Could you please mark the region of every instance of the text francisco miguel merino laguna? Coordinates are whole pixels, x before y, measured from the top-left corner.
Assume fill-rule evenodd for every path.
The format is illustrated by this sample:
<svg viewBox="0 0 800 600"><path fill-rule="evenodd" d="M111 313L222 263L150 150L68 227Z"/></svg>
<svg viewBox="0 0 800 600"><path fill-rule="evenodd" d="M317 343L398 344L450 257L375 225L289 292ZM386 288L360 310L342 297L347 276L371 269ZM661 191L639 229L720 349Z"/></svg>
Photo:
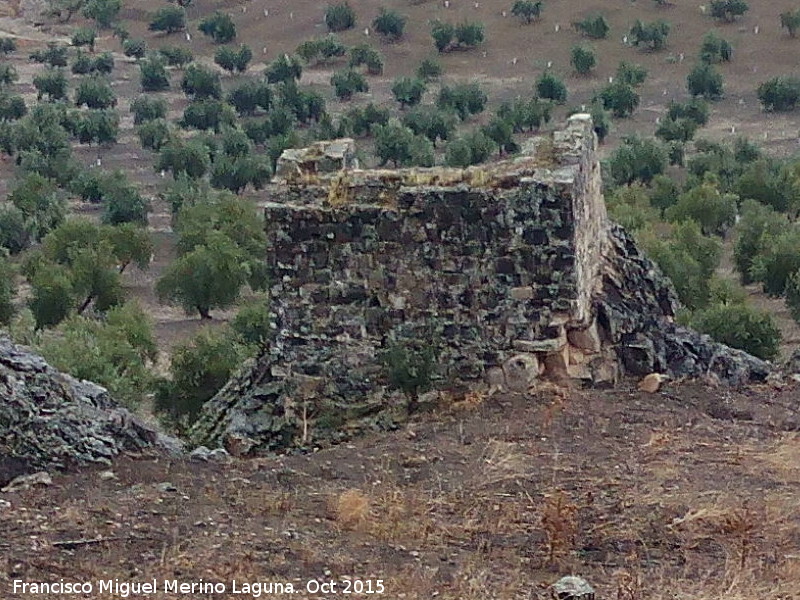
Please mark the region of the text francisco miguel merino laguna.
<svg viewBox="0 0 800 600"><path fill-rule="evenodd" d="M176 580L124 581L118 579L81 582L69 582L62 579L52 582L25 582L21 580L12 580L12 592L16 594L42 595L46 594L67 595L84 595L98 593L108 594L122 598L160 593L165 594L240 594L259 599L262 595L287 594L302 592L313 594L383 594L385 591L383 579L349 579L321 581L316 579L310 579L305 584L286 582L245 582L233 580L229 583L219 582L207 582L201 579L190 582L183 582Z"/></svg>

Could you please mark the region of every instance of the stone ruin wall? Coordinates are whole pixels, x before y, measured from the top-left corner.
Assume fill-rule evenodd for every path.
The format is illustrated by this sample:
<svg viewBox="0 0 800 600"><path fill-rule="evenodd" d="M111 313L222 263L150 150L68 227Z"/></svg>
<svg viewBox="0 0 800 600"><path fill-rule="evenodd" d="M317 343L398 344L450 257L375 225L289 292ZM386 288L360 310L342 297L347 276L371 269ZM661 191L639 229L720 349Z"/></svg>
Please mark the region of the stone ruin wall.
<svg viewBox="0 0 800 600"><path fill-rule="evenodd" d="M271 293L283 344L282 357L292 362L294 371L314 375L326 371L320 364L305 364L303 353L318 360L320 353L346 356L351 363L363 355L368 364L350 365L368 371L375 366L374 356L393 338L422 338L433 327L444 344L444 376L460 380L481 379L487 366L498 366L515 352L533 352L546 358L561 351L564 369L570 367L568 337L579 355L599 354L596 335L578 335L592 324L592 300L608 228L590 122L575 117L566 130L556 135L547 161L535 156L492 166L492 172L476 169L474 181L447 180L428 182L438 171L353 175L319 187L301 186L306 195L301 204L271 201L264 204L268 238L267 259L273 282Z"/></svg>
<svg viewBox="0 0 800 600"><path fill-rule="evenodd" d="M766 377L767 365L672 323L678 302L671 286L624 232L607 220L595 137L589 115L573 115L564 130L531 141L532 150L515 159L468 169L415 169L388 171L344 171L328 176L298 172L264 202L268 243L266 255L272 283L271 295L277 335L268 352L244 370L206 405L192 435L197 443L222 444L235 453L246 454L285 447L298 437L301 403L303 425L326 422L333 431L328 437L347 436L345 423L369 417L370 426L388 426L393 418L385 413L391 398L379 356L393 340L421 341L433 336L443 348L438 360L438 385L472 384L488 377L507 382L510 366L518 365L529 380L538 376L571 377L591 384L614 383L621 372L641 375L655 370L677 376L700 376L712 372L731 384Z"/></svg>

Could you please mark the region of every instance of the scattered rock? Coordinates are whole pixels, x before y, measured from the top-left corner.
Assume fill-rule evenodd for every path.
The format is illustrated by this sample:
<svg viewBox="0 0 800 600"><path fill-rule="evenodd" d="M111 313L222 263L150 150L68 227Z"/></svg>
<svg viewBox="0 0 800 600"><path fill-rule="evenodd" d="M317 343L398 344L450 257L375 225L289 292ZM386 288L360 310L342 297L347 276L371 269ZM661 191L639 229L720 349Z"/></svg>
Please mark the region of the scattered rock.
<svg viewBox="0 0 800 600"><path fill-rule="evenodd" d="M580 577L574 576L566 576L551 585L551 593L554 600L594 600L595 596L595 592L593 588L587 581Z"/></svg>
<svg viewBox="0 0 800 600"><path fill-rule="evenodd" d="M52 485L52 478L48 472L44 471L40 471L29 475L23 475L15 478L6 486L0 491L5 492L13 492L26 490L36 486L45 486Z"/></svg>
<svg viewBox="0 0 800 600"><path fill-rule="evenodd" d="M156 489L160 492L164 493L173 492L177 492L178 490L176 486L170 482L163 482L156 485Z"/></svg>
<svg viewBox="0 0 800 600"><path fill-rule="evenodd" d="M205 462L226 462L230 461L231 455L223 448L218 448L211 450L205 446L199 446L192 451L189 455L190 459Z"/></svg>
<svg viewBox="0 0 800 600"><path fill-rule="evenodd" d="M650 393L656 393L660 388L662 383L668 379L668 377L659 373L652 373L645 376L638 384L638 390Z"/></svg>
<svg viewBox="0 0 800 600"><path fill-rule="evenodd" d="M101 481L103 481L116 480L117 478L116 474L112 471L111 470L107 470L99 473L98 476Z"/></svg>

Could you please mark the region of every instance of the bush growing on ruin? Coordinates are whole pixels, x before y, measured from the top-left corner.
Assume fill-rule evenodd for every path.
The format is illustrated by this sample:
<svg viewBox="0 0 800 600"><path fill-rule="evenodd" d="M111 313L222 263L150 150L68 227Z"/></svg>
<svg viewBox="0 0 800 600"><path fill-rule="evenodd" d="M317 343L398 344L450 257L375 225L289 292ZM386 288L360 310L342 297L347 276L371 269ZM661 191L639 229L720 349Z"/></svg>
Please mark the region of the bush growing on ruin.
<svg viewBox="0 0 800 600"><path fill-rule="evenodd" d="M687 77L687 88L692 97L701 96L706 99L713 100L720 98L722 96L724 83L722 74L712 65L707 63L698 63L692 70Z"/></svg>
<svg viewBox="0 0 800 600"><path fill-rule="evenodd" d="M186 25L186 13L183 8L175 6L166 6L159 9L154 16L148 27L149 31L163 32L167 34L171 34L185 29Z"/></svg>
<svg viewBox="0 0 800 600"><path fill-rule="evenodd" d="M81 27L74 32L71 41L72 45L79 48L84 46L88 46L91 52L94 52L96 37L96 32L94 29L86 27Z"/></svg>
<svg viewBox="0 0 800 600"><path fill-rule="evenodd" d="M394 11L381 8L378 16L374 19L372 24L373 28L387 40L393 42L397 41L402 38L407 20L407 18Z"/></svg>
<svg viewBox="0 0 800 600"><path fill-rule="evenodd" d="M541 98L551 100L559 104L564 104L567 99L567 88L563 81L557 76L551 72L545 71L537 80L535 86L536 95Z"/></svg>
<svg viewBox="0 0 800 600"><path fill-rule="evenodd" d="M437 370L438 351L432 343L414 343L410 341L392 341L381 356L384 372L390 387L399 390L407 396L409 413L415 412L418 407L419 395L431 389Z"/></svg>
<svg viewBox="0 0 800 600"><path fill-rule="evenodd" d="M236 28L231 16L220 11L216 12L202 20L198 28L204 35L212 38L215 43L220 44L230 43L236 36Z"/></svg>
<svg viewBox="0 0 800 600"><path fill-rule="evenodd" d="M330 32L337 32L346 30L354 27L356 23L356 15L354 11L347 1L330 5L326 8L325 13L324 20L327 27Z"/></svg>
<svg viewBox="0 0 800 600"><path fill-rule="evenodd" d="M152 92L163 91L169 89L170 84L165 67L161 59L154 56L152 56L140 62L140 81L143 92Z"/></svg>
<svg viewBox="0 0 800 600"><path fill-rule="evenodd" d="M696 312L690 317L690 325L700 332L709 334L713 339L728 346L746 351L754 356L767 360L775 359L778 355L781 336L772 316L768 313L742 304L734 304L730 305L718 304Z"/></svg>
<svg viewBox="0 0 800 600"><path fill-rule="evenodd" d="M241 307L231 322L231 328L244 344L260 349L264 349L275 334L271 324L269 297L264 297L247 303Z"/></svg>
<svg viewBox="0 0 800 600"><path fill-rule="evenodd" d="M213 330L206 328L189 341L177 346L172 354L170 364L170 378L159 382L155 398L155 407L157 412L177 422L178 425L188 426L197 418L204 403L211 399L227 382L246 357L247 351L227 329Z"/></svg>
<svg viewBox="0 0 800 600"><path fill-rule="evenodd" d="M0 254L0 325L7 326L9 325L16 312L14 301L17 289L16 282L16 272L12 265L6 257ZM2 217L0 217L0 236L2 236L1 230L2 226Z"/></svg>
<svg viewBox="0 0 800 600"><path fill-rule="evenodd" d="M419 104L426 89L426 83L421 79L403 76L394 80L391 90L395 98L400 104L401 109Z"/></svg>
<svg viewBox="0 0 800 600"><path fill-rule="evenodd" d="M511 14L518 18L526 24L530 24L541 16L541 12L543 4L542 0L516 0L511 9Z"/></svg>
<svg viewBox="0 0 800 600"><path fill-rule="evenodd" d="M147 45L145 40L139 38L135 39L127 38L122 45L124 54L129 57L139 59L144 58L147 51Z"/></svg>

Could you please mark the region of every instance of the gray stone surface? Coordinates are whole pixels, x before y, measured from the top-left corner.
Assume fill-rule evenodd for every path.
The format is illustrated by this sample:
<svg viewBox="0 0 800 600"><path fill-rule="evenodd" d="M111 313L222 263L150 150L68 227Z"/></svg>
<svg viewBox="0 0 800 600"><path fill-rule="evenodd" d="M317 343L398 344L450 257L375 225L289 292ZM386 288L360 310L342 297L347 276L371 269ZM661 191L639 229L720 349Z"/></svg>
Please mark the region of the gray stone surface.
<svg viewBox="0 0 800 600"><path fill-rule="evenodd" d="M181 445L178 440L164 436L142 422L112 400L105 389L89 382L77 380L50 367L42 357L0 335L0 486L19 475L52 468L64 468L92 463L108 464L116 455L128 451L142 451L147 449L174 454L180 453Z"/></svg>
<svg viewBox="0 0 800 600"><path fill-rule="evenodd" d="M432 343L439 348L436 386L470 385L488 378L493 389L508 389L507 360L527 352L546 377L571 377L592 385L614 384L620 374L641 375L659 370L675 377L713 374L725 383L736 384L765 378L771 366L672 323L679 304L672 287L623 230L608 221L602 195L596 138L587 115L574 115L564 130L531 144L539 154L468 169L424 169L344 172L270 197L264 204L268 245L265 250L270 278L275 337L266 353L247 367L205 406L191 433L194 443L224 448L238 456L344 439L359 431L395 427L402 418L402 395L389 391L380 354L396 340L417 347ZM539 375L531 366L510 377L523 389Z"/></svg>
<svg viewBox="0 0 800 600"><path fill-rule="evenodd" d="M594 600L595 596L595 591L591 585L581 577L575 576L565 576L550 586L552 597L556 600Z"/></svg>

